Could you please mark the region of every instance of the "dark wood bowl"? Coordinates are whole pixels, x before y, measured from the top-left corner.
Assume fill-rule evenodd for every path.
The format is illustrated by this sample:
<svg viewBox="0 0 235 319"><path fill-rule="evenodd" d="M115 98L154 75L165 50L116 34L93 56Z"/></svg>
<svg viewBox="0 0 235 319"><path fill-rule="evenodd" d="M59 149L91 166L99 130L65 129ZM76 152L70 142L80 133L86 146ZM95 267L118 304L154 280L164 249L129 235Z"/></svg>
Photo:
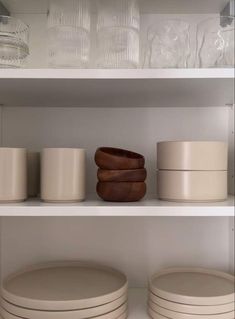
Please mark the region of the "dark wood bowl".
<svg viewBox="0 0 235 319"><path fill-rule="evenodd" d="M125 170L108 170L98 169L97 173L97 177L100 182L143 182L145 181L147 176L147 172L145 168L141 169Z"/></svg>
<svg viewBox="0 0 235 319"><path fill-rule="evenodd" d="M98 167L102 169L114 170L137 169L144 168L145 161L144 157L140 154L130 151L122 149L117 148L105 147L100 147L102 148L98 148L95 154L95 161Z"/></svg>
<svg viewBox="0 0 235 319"><path fill-rule="evenodd" d="M104 201L119 202L133 202L141 200L145 195L146 193L146 184L143 182L98 182L97 185L97 193Z"/></svg>

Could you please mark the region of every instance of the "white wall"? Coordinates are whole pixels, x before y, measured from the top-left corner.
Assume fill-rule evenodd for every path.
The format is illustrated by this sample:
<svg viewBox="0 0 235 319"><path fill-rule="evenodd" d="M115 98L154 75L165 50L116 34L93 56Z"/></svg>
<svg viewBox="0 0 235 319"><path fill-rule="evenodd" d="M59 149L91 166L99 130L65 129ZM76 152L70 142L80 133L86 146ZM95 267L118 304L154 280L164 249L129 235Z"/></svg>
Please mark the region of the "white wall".
<svg viewBox="0 0 235 319"><path fill-rule="evenodd" d="M127 274L132 287L146 287L148 276L161 268L179 266L186 266L207 267L229 271L229 247L229 218L218 217L212 218L183 218L179 217L173 218L162 217L158 218L114 217L100 217L96 218L84 217L53 218L47 217L28 217L12 218L4 217L3 222L3 244L2 261L4 276L24 266L39 262L68 259L90 260L107 264L122 270Z"/></svg>
<svg viewBox="0 0 235 319"><path fill-rule="evenodd" d="M148 172L148 193L155 195L156 185L156 142L164 140L218 140L227 141L228 133L228 121L229 111L227 107L205 108L110 108L28 108L14 107L12 108L4 108L3 121L3 145L25 147L34 150L39 150L44 147L81 147L87 149L87 177L88 185L87 190L89 194L95 194L96 174L97 168L94 162L94 154L97 147L102 146L114 146L126 148L142 153L146 158L146 165Z"/></svg>

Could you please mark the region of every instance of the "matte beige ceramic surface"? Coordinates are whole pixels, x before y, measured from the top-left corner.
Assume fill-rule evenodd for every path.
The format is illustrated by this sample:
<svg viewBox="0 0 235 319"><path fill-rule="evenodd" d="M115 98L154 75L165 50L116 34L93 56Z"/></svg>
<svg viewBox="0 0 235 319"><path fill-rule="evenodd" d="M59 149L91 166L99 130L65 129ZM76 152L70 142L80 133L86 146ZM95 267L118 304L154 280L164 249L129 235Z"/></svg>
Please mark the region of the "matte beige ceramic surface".
<svg viewBox="0 0 235 319"><path fill-rule="evenodd" d="M49 202L72 202L81 201L85 199L85 149L57 148L49 148L42 151L41 162L41 196L42 200Z"/></svg>
<svg viewBox="0 0 235 319"><path fill-rule="evenodd" d="M24 201L27 197L27 165L26 150L21 148L0 148L0 202L17 202Z"/></svg>
<svg viewBox="0 0 235 319"><path fill-rule="evenodd" d="M121 307L113 312L111 312L101 316L94 317L91 319L126 319L128 316L127 307L128 309L127 304L126 304ZM35 319L33 318L25 318L17 316L14 315L7 312L6 310L2 309L1 310L1 314L3 318L4 319ZM67 316L66 318L63 319L67 319Z"/></svg>
<svg viewBox="0 0 235 319"><path fill-rule="evenodd" d="M161 298L149 292L149 300L156 304L157 305L170 310L187 314L198 314L209 315L230 312L234 311L234 303L220 304L222 305L205 306L207 305L201 306L189 305L180 303L172 302Z"/></svg>
<svg viewBox="0 0 235 319"><path fill-rule="evenodd" d="M191 314L186 314L179 312L177 312L163 308L157 305L150 301L149 302L149 307L154 311L168 318L173 319L212 319L210 318L217 319L234 319L234 312L230 312L226 313L209 315Z"/></svg>
<svg viewBox="0 0 235 319"><path fill-rule="evenodd" d="M217 305L229 303L233 303L235 299L234 288L234 276L221 272L209 269L193 268L175 268L171 269L167 269L153 275L149 283L150 292L164 299L175 302L192 305Z"/></svg>
<svg viewBox="0 0 235 319"><path fill-rule="evenodd" d="M170 142L161 142L157 144L157 169L174 170L216 170L227 170L228 160L228 148L227 144L223 142L213 141L175 141Z"/></svg>
<svg viewBox="0 0 235 319"><path fill-rule="evenodd" d="M127 293L119 298L109 303L100 306L84 309L69 311L47 311L39 310L41 311L31 309L23 308L9 303L3 299L1 301L1 306L8 312L18 316L26 318L41 319L80 319L89 318L105 314L113 311L121 306L127 302Z"/></svg>
<svg viewBox="0 0 235 319"><path fill-rule="evenodd" d="M127 293L128 283L125 275L114 269L90 263L76 262L59 262L33 266L10 276L3 281L2 288L2 298L15 305L31 309L40 310L62 311L71 310L75 310L100 306L115 300Z"/></svg>
<svg viewBox="0 0 235 319"><path fill-rule="evenodd" d="M149 316L153 319L170 319L166 317L159 314L155 312L149 307L148 308L148 312ZM6 319L15 319L13 318L3 318Z"/></svg>
<svg viewBox="0 0 235 319"><path fill-rule="evenodd" d="M206 202L221 201L226 200L227 196L227 171L172 171L162 170L157 172L157 186L158 198L164 200L173 201Z"/></svg>
<svg viewBox="0 0 235 319"><path fill-rule="evenodd" d="M28 193L28 197L36 197L39 195L40 191L40 153L38 152L29 152L28 150L27 155L27 178L28 184L27 189Z"/></svg>

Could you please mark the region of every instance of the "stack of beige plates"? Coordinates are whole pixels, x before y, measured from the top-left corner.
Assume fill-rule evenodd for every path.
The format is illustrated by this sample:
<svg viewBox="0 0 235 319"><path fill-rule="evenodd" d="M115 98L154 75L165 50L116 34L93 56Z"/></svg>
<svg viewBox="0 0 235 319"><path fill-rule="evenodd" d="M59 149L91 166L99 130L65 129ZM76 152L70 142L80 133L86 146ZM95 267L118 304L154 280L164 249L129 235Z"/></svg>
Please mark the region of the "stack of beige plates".
<svg viewBox="0 0 235 319"><path fill-rule="evenodd" d="M160 142L157 146L157 166L158 170L157 175L158 197L163 200L184 202L211 201L221 201L227 199L227 172L228 148L226 143L214 141L174 141L170 142Z"/></svg>
<svg viewBox="0 0 235 319"><path fill-rule="evenodd" d="M168 318L173 319L235 319L234 304L234 300L235 296L234 291L234 276L221 272L213 270L192 268L177 268L175 269L169 269L155 274L151 279L149 285L148 308L148 313L152 319L164 319Z"/></svg>
<svg viewBox="0 0 235 319"><path fill-rule="evenodd" d="M127 291L128 285L126 276L114 269L90 263L72 262L60 262L34 266L25 270L10 276L3 283L1 291L1 314L4 319L17 319L21 318L34 319L83 319L87 318L108 319L127 319Z"/></svg>

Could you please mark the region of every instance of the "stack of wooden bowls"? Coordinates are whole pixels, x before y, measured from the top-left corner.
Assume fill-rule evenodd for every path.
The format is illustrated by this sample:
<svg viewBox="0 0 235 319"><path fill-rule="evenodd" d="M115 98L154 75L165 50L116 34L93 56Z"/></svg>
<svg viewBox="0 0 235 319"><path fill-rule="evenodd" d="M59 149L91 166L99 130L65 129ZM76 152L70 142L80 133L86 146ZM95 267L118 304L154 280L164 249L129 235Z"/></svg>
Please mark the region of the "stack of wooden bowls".
<svg viewBox="0 0 235 319"><path fill-rule="evenodd" d="M196 202L200 201L205 202L226 200L227 196L227 174L228 148L226 143L217 141L174 141L172 142L160 142L157 146L157 166L158 170L157 175L158 197L163 200L178 201L186 201Z"/></svg>
<svg viewBox="0 0 235 319"><path fill-rule="evenodd" d="M85 319L89 318L98 319L127 319L127 293L128 285L126 276L118 271L111 268L90 263L75 262L60 262L33 266L8 277L3 283L1 291L1 316L5 319L18 319L22 318L35 319Z"/></svg>
<svg viewBox="0 0 235 319"><path fill-rule="evenodd" d="M177 268L175 269L169 269L155 274L151 279L149 284L148 307L148 313L152 319L235 319L234 306L234 300L235 296L234 291L234 276L214 270L193 268Z"/></svg>
<svg viewBox="0 0 235 319"><path fill-rule="evenodd" d="M97 190L98 195L105 201L128 202L138 201L144 197L146 193L146 186L145 182L147 174L145 167L144 169L145 159L141 154L126 150L117 148L105 147L97 148L95 155L95 162L99 168L97 174L98 179Z"/></svg>

